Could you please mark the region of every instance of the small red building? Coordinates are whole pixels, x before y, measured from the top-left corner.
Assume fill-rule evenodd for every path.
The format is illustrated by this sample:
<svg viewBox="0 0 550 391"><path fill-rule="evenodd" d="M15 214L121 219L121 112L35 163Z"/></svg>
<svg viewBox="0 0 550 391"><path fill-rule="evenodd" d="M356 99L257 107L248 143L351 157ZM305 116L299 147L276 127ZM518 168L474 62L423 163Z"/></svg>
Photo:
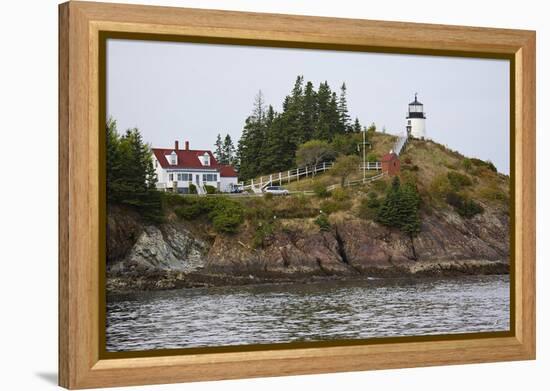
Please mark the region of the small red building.
<svg viewBox="0 0 550 391"><path fill-rule="evenodd" d="M393 152L386 154L381 158L382 172L387 174L391 176L398 175L400 171L400 161L398 155Z"/></svg>

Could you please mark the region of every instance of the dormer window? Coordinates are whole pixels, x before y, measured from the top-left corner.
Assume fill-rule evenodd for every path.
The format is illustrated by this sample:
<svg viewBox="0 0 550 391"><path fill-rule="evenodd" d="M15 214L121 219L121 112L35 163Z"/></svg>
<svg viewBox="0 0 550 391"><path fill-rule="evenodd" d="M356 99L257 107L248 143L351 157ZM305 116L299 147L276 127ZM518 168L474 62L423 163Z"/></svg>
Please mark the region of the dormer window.
<svg viewBox="0 0 550 391"><path fill-rule="evenodd" d="M169 161L170 165L177 165L177 155L175 151L171 151L173 152L169 155Z"/></svg>
<svg viewBox="0 0 550 391"><path fill-rule="evenodd" d="M208 153L206 151L203 156L203 165L206 166L210 166L210 157Z"/></svg>

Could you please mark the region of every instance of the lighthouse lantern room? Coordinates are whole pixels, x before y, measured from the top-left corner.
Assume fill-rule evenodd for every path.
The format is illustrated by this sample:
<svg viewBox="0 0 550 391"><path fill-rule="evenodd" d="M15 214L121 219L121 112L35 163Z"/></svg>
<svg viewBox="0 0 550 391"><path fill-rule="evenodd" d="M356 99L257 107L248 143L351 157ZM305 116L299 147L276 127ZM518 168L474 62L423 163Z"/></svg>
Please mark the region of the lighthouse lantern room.
<svg viewBox="0 0 550 391"><path fill-rule="evenodd" d="M426 138L426 133L425 122L426 118L423 107L422 103L418 101L417 97L417 93L415 93L415 98L413 102L409 103L408 107L407 120L407 134L415 138Z"/></svg>

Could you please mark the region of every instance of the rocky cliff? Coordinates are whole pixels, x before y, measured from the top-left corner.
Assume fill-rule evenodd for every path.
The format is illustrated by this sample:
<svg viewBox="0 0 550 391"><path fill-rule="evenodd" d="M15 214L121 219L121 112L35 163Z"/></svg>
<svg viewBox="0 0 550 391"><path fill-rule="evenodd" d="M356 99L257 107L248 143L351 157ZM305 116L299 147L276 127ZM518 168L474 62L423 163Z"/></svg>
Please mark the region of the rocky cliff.
<svg viewBox="0 0 550 391"><path fill-rule="evenodd" d="M108 236L108 290L121 291L140 289L165 289L196 286L296 281L331 278L355 278L508 273L509 223L507 214L488 208L485 212L470 219L464 219L449 210L422 213L421 232L413 239L397 230L384 227L372 221L360 219L348 213L330 215L331 229L322 232L310 219L290 219L278 229L266 237L262 246L254 249L251 244L255 228L247 225L237 234L214 234L204 222L183 222L173 218L158 226L143 224L138 217L122 209L110 209Z"/></svg>

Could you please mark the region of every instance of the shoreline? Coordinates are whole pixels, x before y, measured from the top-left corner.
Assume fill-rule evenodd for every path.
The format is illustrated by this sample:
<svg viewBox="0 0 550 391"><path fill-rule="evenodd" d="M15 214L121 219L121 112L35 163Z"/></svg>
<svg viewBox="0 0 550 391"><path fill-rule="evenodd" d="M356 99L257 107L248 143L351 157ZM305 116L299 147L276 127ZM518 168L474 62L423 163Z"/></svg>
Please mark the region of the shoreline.
<svg viewBox="0 0 550 391"><path fill-rule="evenodd" d="M381 279L440 277L454 277L478 275L508 275L510 266L508 262L481 260L447 260L443 261L420 261L408 266L390 267L374 267L354 275L333 274L327 275L295 273L283 274L270 273L251 275L232 275L217 273L213 271L200 271L187 273L169 270L160 270L143 273L119 273L106 276L106 290L108 295L112 295L151 291L217 287L242 286L272 284L302 284L324 282L347 281L360 281L374 278Z"/></svg>

